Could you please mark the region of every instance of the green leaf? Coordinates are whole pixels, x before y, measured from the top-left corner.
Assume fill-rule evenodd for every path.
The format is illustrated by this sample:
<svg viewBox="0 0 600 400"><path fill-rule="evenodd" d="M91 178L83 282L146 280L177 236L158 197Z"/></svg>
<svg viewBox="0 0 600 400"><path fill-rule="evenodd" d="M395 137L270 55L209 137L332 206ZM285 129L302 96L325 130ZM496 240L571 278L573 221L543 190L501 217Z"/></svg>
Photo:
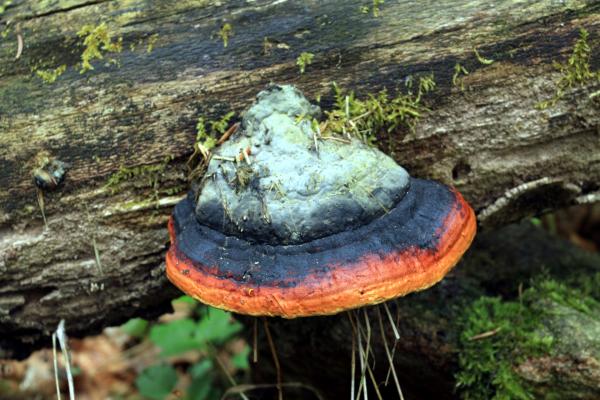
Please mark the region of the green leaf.
<svg viewBox="0 0 600 400"><path fill-rule="evenodd" d="M247 344L240 353L238 353L234 355L231 359L232 364L238 369L245 370L249 369L249 365L248 358L250 352L250 348Z"/></svg>
<svg viewBox="0 0 600 400"><path fill-rule="evenodd" d="M137 388L142 395L153 400L162 400L173 390L177 382L177 374L174 368L168 365L156 365L145 369L137 378L135 382Z"/></svg>
<svg viewBox="0 0 600 400"><path fill-rule="evenodd" d="M132 318L120 327L121 330L127 334L134 337L142 337L145 335L148 325L148 321L140 318Z"/></svg>
<svg viewBox="0 0 600 400"><path fill-rule="evenodd" d="M211 359L204 359L197 363L190 368L189 372L192 378L192 381L188 389L188 400L206 400L216 396L217 394L214 389L213 384L214 376L210 373L215 370Z"/></svg>
<svg viewBox="0 0 600 400"><path fill-rule="evenodd" d="M189 296L185 295L171 301L174 303L179 303L195 305L199 303L193 298Z"/></svg>
<svg viewBox="0 0 600 400"><path fill-rule="evenodd" d="M241 325L239 323L232 321L231 314L219 309L209 307L207 310L206 315L198 322L197 339L202 342L211 342L217 344L225 342L242 329Z"/></svg>
<svg viewBox="0 0 600 400"><path fill-rule="evenodd" d="M203 359L197 363L192 366L188 371L192 378L198 378L206 376L213 368L213 364L211 359Z"/></svg>
<svg viewBox="0 0 600 400"><path fill-rule="evenodd" d="M188 318L177 320L167 323L158 325L152 327L150 333L150 340L162 349L162 356L169 356L183 353L187 351L200 348L200 344L196 338L196 323Z"/></svg>

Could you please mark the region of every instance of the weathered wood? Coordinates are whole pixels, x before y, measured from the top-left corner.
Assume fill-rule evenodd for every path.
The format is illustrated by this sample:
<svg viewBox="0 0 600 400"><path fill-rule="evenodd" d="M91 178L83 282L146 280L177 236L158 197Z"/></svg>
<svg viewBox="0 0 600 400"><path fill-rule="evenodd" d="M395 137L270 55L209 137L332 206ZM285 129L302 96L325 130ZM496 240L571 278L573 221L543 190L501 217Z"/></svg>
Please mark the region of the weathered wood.
<svg viewBox="0 0 600 400"><path fill-rule="evenodd" d="M165 223L171 208L187 190L185 162L191 153L198 115L215 118L230 110L241 111L268 82L293 83L314 98L321 94L323 107L331 106L330 82L335 81L363 96L380 89L403 90L407 78L433 72L438 88L424 99L430 110L412 132L406 128L379 142L415 175L436 178L459 187L489 225L498 225L527 213L578 201L596 201L600 181L599 96L589 96L600 87L595 80L569 90L557 104L542 111L534 106L554 96L560 75L551 63L568 59L581 27L590 31L590 44L596 45L600 31L599 4L591 0L515 4L511 1L487 2L388 2L382 5L379 17L360 12L362 1L328 2L283 1L229 2L89 1L59 0L47 2L15 1L0 17L7 33L0 44L0 356L17 356L44 342L61 318L65 318L71 334L84 334L160 307L175 293L163 276L162 256L167 244ZM96 26L104 22L115 39L123 37L123 51L92 62L95 69L81 74L79 64L84 47L77 33L86 23ZM43 193L47 230L42 220L32 173L41 155L69 163L65 181L56 190ZM63 64L68 68L53 84L46 84L32 71L55 68ZM121 167L145 166L117 185L105 186ZM303 50L316 54L305 74L300 75L295 60ZM457 62L466 67L470 74L463 77L464 90L451 82ZM235 31L226 48L217 32L228 21ZM479 61L473 49L495 62L489 65ZM598 68L600 56L594 51L590 66ZM20 39L25 45L16 60ZM156 38L150 53L147 45ZM118 64L105 63L113 57Z"/></svg>

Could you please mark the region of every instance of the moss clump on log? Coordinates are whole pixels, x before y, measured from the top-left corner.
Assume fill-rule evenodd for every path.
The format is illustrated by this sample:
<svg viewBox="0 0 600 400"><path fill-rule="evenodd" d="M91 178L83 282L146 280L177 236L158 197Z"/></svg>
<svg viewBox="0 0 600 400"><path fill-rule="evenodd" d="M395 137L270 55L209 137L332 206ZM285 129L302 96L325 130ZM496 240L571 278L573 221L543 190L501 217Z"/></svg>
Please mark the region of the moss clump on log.
<svg viewBox="0 0 600 400"><path fill-rule="evenodd" d="M581 86L593 81L600 81L600 71L593 71L590 65L590 61L592 54L592 50L588 42L589 38L589 32L584 28L580 28L579 34L579 38L574 45L572 53L567 62L563 64L555 62L554 67L561 73L561 77L556 83L556 93L551 99L540 102L537 106L540 109L545 109L556 104L560 99L564 97L566 90L577 86Z"/></svg>
<svg viewBox="0 0 600 400"><path fill-rule="evenodd" d="M600 310L600 304L580 290L569 287L552 279L547 279L535 283L532 287L524 291L518 299L513 301L505 301L498 297L483 296L473 302L467 307L460 323L462 331L459 342L459 371L456 375L457 385L463 399L492 399L496 400L513 399L527 400L536 398L534 390L531 385L517 369L529 359L555 356L569 347L570 338L558 334L555 320L559 318L571 318L560 311L565 308L574 311L574 315L581 314L597 317ZM572 335L578 335L576 329ZM571 322L579 323L577 319Z"/></svg>

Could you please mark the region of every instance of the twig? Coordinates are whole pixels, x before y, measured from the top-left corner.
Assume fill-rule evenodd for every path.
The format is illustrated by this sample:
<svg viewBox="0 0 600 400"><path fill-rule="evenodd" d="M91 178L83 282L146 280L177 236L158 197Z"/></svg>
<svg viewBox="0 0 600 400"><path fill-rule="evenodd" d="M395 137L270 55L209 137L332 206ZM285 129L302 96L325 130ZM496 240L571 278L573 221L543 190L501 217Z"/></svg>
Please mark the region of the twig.
<svg viewBox="0 0 600 400"><path fill-rule="evenodd" d="M321 137L322 140L331 140L341 142L347 144L351 144L351 141L349 140L333 136L324 136L326 137Z"/></svg>
<svg viewBox="0 0 600 400"><path fill-rule="evenodd" d="M501 329L501 327L498 327L498 328L478 334L475 335L469 338L470 341L479 340L483 339L496 335Z"/></svg>
<svg viewBox="0 0 600 400"><path fill-rule="evenodd" d="M241 384L234 387L227 389L221 398L221 400L225 400L229 394L236 394L242 392L247 392L251 390L258 389L263 389L275 387L279 385L269 384ZM312 392L316 396L318 400L325 400L321 393L317 389L310 385L298 382L288 382L280 384L282 387L297 388L303 388L308 390Z"/></svg>
<svg viewBox="0 0 600 400"><path fill-rule="evenodd" d="M235 157L230 157L214 155L213 156L212 158L216 160L222 160L226 161L235 162Z"/></svg>
<svg viewBox="0 0 600 400"><path fill-rule="evenodd" d="M242 150L242 154L244 159L247 164L247 165L251 165L251 162L249 158L247 153L248 149L244 149L246 150Z"/></svg>
<svg viewBox="0 0 600 400"><path fill-rule="evenodd" d="M372 110L370 110L352 119L354 121L356 121L365 117L369 115L374 111Z"/></svg>
<svg viewBox="0 0 600 400"><path fill-rule="evenodd" d="M226 130L216 143L217 145L221 145L226 141L227 141L232 134L236 132L240 125L239 121Z"/></svg>
<svg viewBox="0 0 600 400"><path fill-rule="evenodd" d="M17 32L17 52L15 58L15 60L17 60L21 57L24 45L22 34L19 32Z"/></svg>

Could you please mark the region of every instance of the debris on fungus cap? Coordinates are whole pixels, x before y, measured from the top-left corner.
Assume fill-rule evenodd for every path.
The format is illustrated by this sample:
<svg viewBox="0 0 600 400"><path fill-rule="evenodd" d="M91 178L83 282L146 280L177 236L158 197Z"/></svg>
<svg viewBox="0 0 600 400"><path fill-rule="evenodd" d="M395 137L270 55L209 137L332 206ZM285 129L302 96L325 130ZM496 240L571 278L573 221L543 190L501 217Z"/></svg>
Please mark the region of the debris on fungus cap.
<svg viewBox="0 0 600 400"><path fill-rule="evenodd" d="M294 317L329 314L381 302L429 287L439 281L457 262L469 246L475 234L476 225L473 211L456 190L436 182L413 178L391 158L357 140L328 140L318 137L311 121L321 112L292 86L273 86L258 94L256 102L244 113L241 129L215 151L205 174L186 198L176 206L169 223L171 246L167 254L167 276L180 289L206 304L243 314Z"/></svg>

